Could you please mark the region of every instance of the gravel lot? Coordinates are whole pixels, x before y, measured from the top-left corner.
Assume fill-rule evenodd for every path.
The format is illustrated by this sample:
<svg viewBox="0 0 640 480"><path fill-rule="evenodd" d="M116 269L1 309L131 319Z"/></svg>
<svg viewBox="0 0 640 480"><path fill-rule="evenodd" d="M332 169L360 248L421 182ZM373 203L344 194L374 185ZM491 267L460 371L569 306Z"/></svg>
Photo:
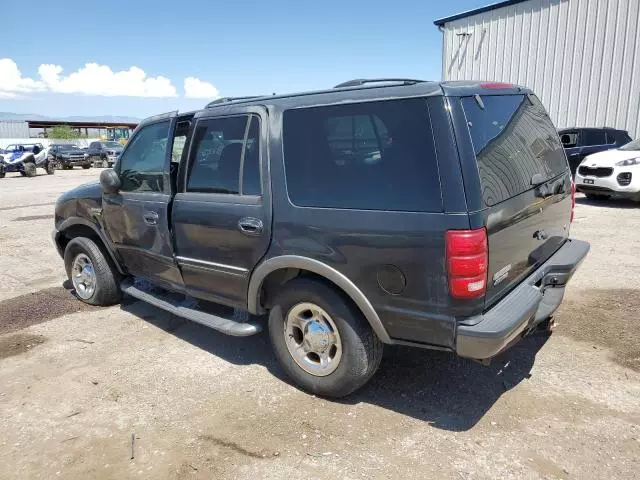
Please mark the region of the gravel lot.
<svg viewBox="0 0 640 480"><path fill-rule="evenodd" d="M0 478L148 478L227 479L492 478L638 478L640 466L640 206L618 201L594 204L579 197L572 235L590 241L593 248L568 289L565 302L556 316L558 327L551 337L541 333L526 339L487 367L443 353L403 348L387 348L381 369L370 385L344 401L333 402L307 395L288 384L272 356L266 334L239 340L175 318L133 299L111 308L88 308L64 289L64 270L50 238L54 201L61 192L97 177L99 170L75 170L27 179L11 174L0 183L0 369Z"/></svg>

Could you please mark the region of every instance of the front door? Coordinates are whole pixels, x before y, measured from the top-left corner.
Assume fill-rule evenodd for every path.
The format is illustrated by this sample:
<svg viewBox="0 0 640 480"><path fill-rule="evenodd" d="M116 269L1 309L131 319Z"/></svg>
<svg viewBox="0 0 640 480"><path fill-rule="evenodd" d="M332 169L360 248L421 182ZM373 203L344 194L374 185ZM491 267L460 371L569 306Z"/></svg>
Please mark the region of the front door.
<svg viewBox="0 0 640 480"><path fill-rule="evenodd" d="M159 285L171 288L179 288L183 285L180 272L174 259L168 217L171 194L169 175L171 134L175 121L175 115L167 114L141 126L135 134L123 152L116 166L116 170L122 182L122 186L119 192L114 194L103 193L103 224L124 263L126 270L132 275L145 278Z"/></svg>
<svg viewBox="0 0 640 480"><path fill-rule="evenodd" d="M178 192L174 198L172 218L177 261L181 269L186 289L191 295L235 307L246 308L247 291L250 272L266 252L270 239L270 220L269 197L266 162L267 117L263 109L256 107L237 108L226 111L225 116L214 116L208 111L195 120L189 150L180 166Z"/></svg>

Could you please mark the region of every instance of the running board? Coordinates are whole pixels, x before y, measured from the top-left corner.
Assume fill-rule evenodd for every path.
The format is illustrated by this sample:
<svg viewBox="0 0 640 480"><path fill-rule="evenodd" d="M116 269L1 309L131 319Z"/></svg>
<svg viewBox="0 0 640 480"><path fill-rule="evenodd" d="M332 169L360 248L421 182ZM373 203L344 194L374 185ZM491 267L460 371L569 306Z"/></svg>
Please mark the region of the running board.
<svg viewBox="0 0 640 480"><path fill-rule="evenodd" d="M244 322L240 322L227 318L204 312L200 310L183 305L170 298L159 293L139 288L129 281L125 281L121 285L122 292L178 316L206 326L228 335L242 337L253 335L259 333L262 329L259 324Z"/></svg>

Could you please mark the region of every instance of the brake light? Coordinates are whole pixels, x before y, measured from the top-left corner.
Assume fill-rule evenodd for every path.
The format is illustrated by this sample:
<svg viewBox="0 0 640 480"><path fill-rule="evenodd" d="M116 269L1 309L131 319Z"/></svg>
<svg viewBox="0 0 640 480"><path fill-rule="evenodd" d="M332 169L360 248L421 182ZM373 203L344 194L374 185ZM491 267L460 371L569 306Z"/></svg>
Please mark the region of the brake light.
<svg viewBox="0 0 640 480"><path fill-rule="evenodd" d="M570 219L570 223L573 222L574 218L575 204L576 190L576 186L575 181L572 180L571 191L572 204L571 211Z"/></svg>
<svg viewBox="0 0 640 480"><path fill-rule="evenodd" d="M451 230L446 232L446 249L448 280L450 295L456 298L467 299L482 297L486 293L488 264L488 250L487 233L485 228L471 230Z"/></svg>
<svg viewBox="0 0 640 480"><path fill-rule="evenodd" d="M514 87L514 85L513 84L497 82L487 82L485 83L481 83L481 88L490 89L509 89Z"/></svg>

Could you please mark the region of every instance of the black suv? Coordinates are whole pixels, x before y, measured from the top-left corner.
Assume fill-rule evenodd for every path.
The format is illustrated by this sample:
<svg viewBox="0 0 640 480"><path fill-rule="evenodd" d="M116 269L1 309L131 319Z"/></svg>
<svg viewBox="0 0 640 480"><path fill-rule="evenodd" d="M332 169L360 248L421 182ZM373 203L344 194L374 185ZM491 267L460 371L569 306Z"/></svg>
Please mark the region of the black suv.
<svg viewBox="0 0 640 480"><path fill-rule="evenodd" d="M80 166L85 169L91 168L91 163L87 157L86 151L73 144L52 144L49 149L48 156L49 161L62 168L63 169L71 169L75 166Z"/></svg>
<svg viewBox="0 0 640 480"><path fill-rule="evenodd" d="M90 144L87 153L89 160L99 166L106 167L112 167L116 161L118 156L122 152L123 148L121 144L115 141L95 141Z"/></svg>
<svg viewBox="0 0 640 480"><path fill-rule="evenodd" d="M285 372L306 390L326 396L345 396L367 382L380 364L384 343L448 350L473 359L488 360L550 318L563 298L565 286L590 248L587 243L569 238L574 188L565 155L555 129L539 100L527 88L495 83L356 80L325 91L291 95L216 100L198 112L161 114L141 122L114 168L101 172L100 183L82 186L59 197L55 209L55 242L78 297L91 305L116 304L122 292L230 335L251 336L267 326L275 352Z"/></svg>
<svg viewBox="0 0 640 480"><path fill-rule="evenodd" d="M572 174L575 174L578 167L584 158L588 155L602 151L621 147L632 140L627 131L604 127L602 128L572 128L562 129L558 131L559 135L567 156Z"/></svg>

